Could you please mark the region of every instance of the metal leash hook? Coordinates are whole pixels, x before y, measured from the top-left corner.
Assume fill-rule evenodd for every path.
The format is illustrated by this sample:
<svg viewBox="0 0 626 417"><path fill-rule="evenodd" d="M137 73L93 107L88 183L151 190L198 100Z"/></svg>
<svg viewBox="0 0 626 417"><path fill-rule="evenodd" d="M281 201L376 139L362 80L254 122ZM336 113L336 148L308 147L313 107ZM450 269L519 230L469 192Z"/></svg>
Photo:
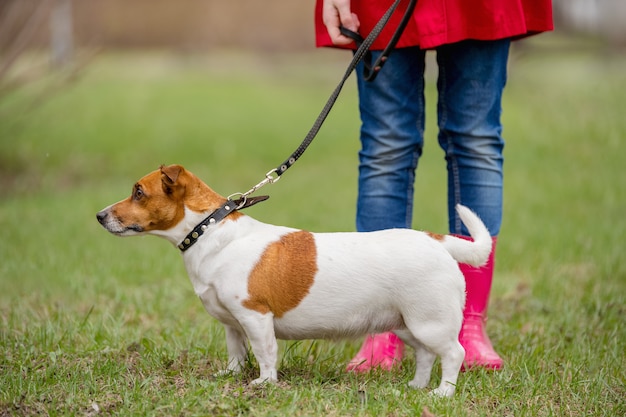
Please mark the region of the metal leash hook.
<svg viewBox="0 0 626 417"><path fill-rule="evenodd" d="M242 197L246 197L251 194L255 192L259 189L268 184L273 184L279 180L280 176L276 175L276 176L272 175L277 172L277 169L273 169L271 170L265 174L265 179L260 182L246 192L242 194Z"/></svg>
<svg viewBox="0 0 626 417"><path fill-rule="evenodd" d="M241 202L236 209L240 209L246 204L248 196L268 184L273 184L277 182L281 177L277 174L277 169L273 169L265 174L265 178L260 182L251 188L251 189L244 193L237 193L231 194L228 198L228 200L232 200L232 197L239 195L241 200Z"/></svg>

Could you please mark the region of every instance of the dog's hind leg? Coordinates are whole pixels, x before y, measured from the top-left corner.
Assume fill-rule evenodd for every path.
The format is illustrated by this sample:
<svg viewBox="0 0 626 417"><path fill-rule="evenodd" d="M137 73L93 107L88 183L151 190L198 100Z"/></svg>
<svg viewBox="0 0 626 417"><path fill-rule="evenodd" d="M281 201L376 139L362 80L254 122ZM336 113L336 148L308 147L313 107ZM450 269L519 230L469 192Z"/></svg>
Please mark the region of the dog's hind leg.
<svg viewBox="0 0 626 417"><path fill-rule="evenodd" d="M416 367L415 375L413 380L409 382L409 386L413 388L426 388L430 381L433 365L436 358L435 354L429 350L407 330L403 330L394 332L402 339L404 343L412 347L415 353Z"/></svg>
<svg viewBox="0 0 626 417"><path fill-rule="evenodd" d="M441 358L442 378L439 387L432 391L432 395L451 397L454 393L458 376L464 359L465 350L456 338L450 341L445 348L439 350L438 354L439 354Z"/></svg>
<svg viewBox="0 0 626 417"><path fill-rule="evenodd" d="M428 385L434 361L437 356L441 357L442 377L440 386L432 391L432 395L445 396L453 396L458 376L464 357L464 350L457 338L460 327L460 320L457 326L449 322L432 321L428 323L413 321L405 317L405 324L411 335L406 337L407 343L415 349L416 355L416 375L409 385L416 388L423 388Z"/></svg>
<svg viewBox="0 0 626 417"><path fill-rule="evenodd" d="M415 348L416 372L413 380L409 382L409 386L415 388L426 388L430 381L433 365L436 358L436 355L419 343Z"/></svg>

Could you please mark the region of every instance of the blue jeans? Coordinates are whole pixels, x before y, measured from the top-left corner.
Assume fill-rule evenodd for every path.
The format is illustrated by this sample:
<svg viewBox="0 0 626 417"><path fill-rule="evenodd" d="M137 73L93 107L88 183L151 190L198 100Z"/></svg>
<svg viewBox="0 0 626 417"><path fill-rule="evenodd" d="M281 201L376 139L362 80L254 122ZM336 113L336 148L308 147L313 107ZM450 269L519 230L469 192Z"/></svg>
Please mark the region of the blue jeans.
<svg viewBox="0 0 626 417"><path fill-rule="evenodd" d="M473 41L469 40L437 48L438 76L438 141L445 153L448 175L448 205L449 229L451 233L469 235L453 208L458 203L468 206L480 216L493 236L498 236L502 219L503 149L501 117L501 99L506 80L506 71L510 41ZM362 80L362 67L357 68L361 121L361 142L357 207L357 231L368 231L391 228L410 228L412 221L415 172L423 149L424 115L425 103L424 86L425 52L417 47L396 49L374 82ZM374 51L373 60L379 52Z"/></svg>

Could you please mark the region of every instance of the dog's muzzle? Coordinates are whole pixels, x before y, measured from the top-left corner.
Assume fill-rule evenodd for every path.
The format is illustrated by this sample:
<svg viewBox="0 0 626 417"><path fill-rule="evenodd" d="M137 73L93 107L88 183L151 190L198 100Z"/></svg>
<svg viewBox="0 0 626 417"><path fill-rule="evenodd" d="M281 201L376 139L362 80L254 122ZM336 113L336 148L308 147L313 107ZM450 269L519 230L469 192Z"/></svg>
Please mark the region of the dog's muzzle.
<svg viewBox="0 0 626 417"><path fill-rule="evenodd" d="M109 232L117 235L121 235L137 233L140 233L144 230L138 225L134 225L126 226L121 223L118 219L111 215L108 208L97 213L96 217L99 223Z"/></svg>

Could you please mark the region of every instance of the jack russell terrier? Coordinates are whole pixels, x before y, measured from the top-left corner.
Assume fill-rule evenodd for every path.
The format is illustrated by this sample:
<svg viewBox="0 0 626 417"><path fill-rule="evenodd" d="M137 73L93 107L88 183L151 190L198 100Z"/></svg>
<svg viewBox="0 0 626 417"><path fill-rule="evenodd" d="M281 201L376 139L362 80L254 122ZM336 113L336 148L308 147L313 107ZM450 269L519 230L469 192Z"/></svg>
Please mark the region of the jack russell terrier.
<svg viewBox="0 0 626 417"><path fill-rule="evenodd" d="M426 388L436 356L441 358L442 376L440 386L433 391L435 395L452 396L465 352L458 340L465 300L465 282L457 262L478 266L486 262L493 241L482 221L468 208L458 204L457 211L474 241L407 229L396 229L365 233L318 233L262 223L238 211L268 197L251 197L235 201L222 197L180 165L163 166L139 180L134 186L130 197L104 209L97 214L98 222L112 234L120 236L151 234L165 238L181 250L185 266L196 293L209 313L225 326L228 355L227 372L239 372L247 356L247 339L260 367L260 377L251 382L255 384L277 380L277 338L291 340L323 338L333 339L392 331L415 350L416 372L410 387Z"/></svg>

